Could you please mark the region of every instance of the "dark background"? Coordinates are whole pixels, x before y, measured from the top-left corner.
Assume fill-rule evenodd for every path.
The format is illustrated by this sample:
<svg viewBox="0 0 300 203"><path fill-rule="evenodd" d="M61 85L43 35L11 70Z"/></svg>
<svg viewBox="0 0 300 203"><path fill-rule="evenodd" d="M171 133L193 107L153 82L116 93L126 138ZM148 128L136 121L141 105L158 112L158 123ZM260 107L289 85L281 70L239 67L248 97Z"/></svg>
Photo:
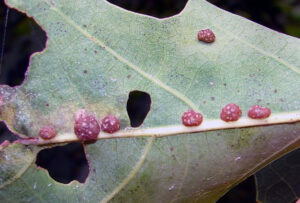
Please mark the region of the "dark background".
<svg viewBox="0 0 300 203"><path fill-rule="evenodd" d="M45 47L46 35L32 19L28 18L23 14L11 9L8 10L3 1L1 0L0 5L0 27L1 39L0 68L1 72L0 77L0 84L6 84L12 86L20 85L24 79L24 74L29 62L29 57L33 52L40 51ZM253 21L270 28L293 36L300 37L300 28L299 24L300 20L300 1L292 0L208 0L219 7L234 13L245 17ZM41 151L37 158L37 165L48 169L51 176L56 180L63 183L67 183L75 179L83 183L88 174L88 167L81 143L73 143L65 146L48 149ZM161 18L172 16L180 12L184 7L187 1L185 0L108 0L112 3L129 10ZM251 203L255 203L255 181L253 176L252 176L224 196L218 203L223 203L228 202L233 203L238 202ZM147 100L147 95L140 93L132 94L132 103L127 106L130 116L132 125L139 125L145 116L145 111L142 107ZM6 129L4 124L0 122L0 143L6 139L13 141L17 138ZM299 150L292 153L299 153ZM7 18L7 27L5 26Z"/></svg>

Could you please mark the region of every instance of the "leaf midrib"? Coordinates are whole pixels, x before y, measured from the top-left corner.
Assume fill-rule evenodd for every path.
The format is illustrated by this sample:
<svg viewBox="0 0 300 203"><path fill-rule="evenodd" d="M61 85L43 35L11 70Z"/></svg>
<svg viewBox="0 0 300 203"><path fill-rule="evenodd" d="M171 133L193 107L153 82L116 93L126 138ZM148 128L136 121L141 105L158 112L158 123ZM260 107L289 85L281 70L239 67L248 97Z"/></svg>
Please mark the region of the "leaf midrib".
<svg viewBox="0 0 300 203"><path fill-rule="evenodd" d="M292 111L294 112L289 112L277 114L271 114L270 118L264 119L251 119L247 117L241 117L238 121L232 122L225 122L220 119L209 119L205 118L200 126L192 127L186 127L181 124L148 128L124 129L112 134L103 132L101 131L97 139L108 139L127 138L146 137L150 137L154 136L157 137L174 136L180 134L187 134L218 130L219 130L248 127L264 126L271 125L286 124L300 122L300 111ZM28 141L30 140L25 139L24 144L21 139L17 141L23 144L42 145L56 143L60 143L78 141L77 136L73 133L67 133L69 132L60 134L51 140L41 140L43 139Z"/></svg>

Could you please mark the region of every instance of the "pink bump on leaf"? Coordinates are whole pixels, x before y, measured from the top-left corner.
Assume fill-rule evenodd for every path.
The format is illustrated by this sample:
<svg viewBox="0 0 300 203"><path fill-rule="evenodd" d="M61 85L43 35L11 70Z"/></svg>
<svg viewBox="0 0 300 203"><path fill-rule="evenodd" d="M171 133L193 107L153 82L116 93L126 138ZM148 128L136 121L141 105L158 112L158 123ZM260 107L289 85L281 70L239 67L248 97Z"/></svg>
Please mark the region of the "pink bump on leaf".
<svg viewBox="0 0 300 203"><path fill-rule="evenodd" d="M113 115L107 115L107 116L103 118L101 125L102 130L108 133L113 133L119 130L120 126L120 122L119 122L118 118L117 118Z"/></svg>
<svg viewBox="0 0 300 203"><path fill-rule="evenodd" d="M40 137L46 140L52 139L56 136L56 132L54 128L50 126L45 126L41 128L39 132Z"/></svg>
<svg viewBox="0 0 300 203"><path fill-rule="evenodd" d="M237 121L240 117L242 115L242 111L240 109L238 105L231 103L229 104L227 104L222 110L220 116L220 118L224 121L228 122L233 121Z"/></svg>
<svg viewBox="0 0 300 203"><path fill-rule="evenodd" d="M251 107L248 112L248 116L253 119L263 119L269 117L271 113L271 110L269 108L257 105L255 105Z"/></svg>
<svg viewBox="0 0 300 203"><path fill-rule="evenodd" d="M203 115L202 117L201 113L198 113L192 110L187 110L189 111L184 112L182 116L182 121L183 125L188 126L198 126L202 123L203 119Z"/></svg>
<svg viewBox="0 0 300 203"><path fill-rule="evenodd" d="M209 29L204 29L206 30L202 30L198 32L198 40L201 41L208 43L212 43L215 39L215 36L213 32Z"/></svg>
<svg viewBox="0 0 300 203"><path fill-rule="evenodd" d="M77 137L81 140L85 141L92 140L96 140L100 132L100 126L95 116L91 114L90 115L87 111L83 109L79 109L75 114L74 116L75 122L74 127L74 131Z"/></svg>

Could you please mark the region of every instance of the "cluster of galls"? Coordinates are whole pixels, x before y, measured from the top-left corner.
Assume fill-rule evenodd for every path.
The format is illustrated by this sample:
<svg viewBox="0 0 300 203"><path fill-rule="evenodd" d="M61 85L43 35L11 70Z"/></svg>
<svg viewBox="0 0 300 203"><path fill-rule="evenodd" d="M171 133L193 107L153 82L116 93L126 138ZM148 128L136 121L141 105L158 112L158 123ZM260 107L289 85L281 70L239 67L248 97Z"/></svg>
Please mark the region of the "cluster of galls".
<svg viewBox="0 0 300 203"><path fill-rule="evenodd" d="M118 118L113 115L108 115L102 119L101 123L101 127L95 115L89 113L85 110L84 109L80 109L75 113L74 118L75 123L74 124L74 132L79 139L84 141L95 140L96 140L101 130L108 133L113 133L119 130L120 126L120 122L119 122ZM52 139L56 136L56 132L54 128L50 126L44 126L40 131L39 133L42 138L46 140Z"/></svg>
<svg viewBox="0 0 300 203"><path fill-rule="evenodd" d="M242 112L238 105L234 104L235 103L230 103L225 106L222 110L220 114L220 117L223 121L228 122L236 121L241 117L242 113ZM188 126L198 126L202 123L203 119L203 116L199 113L192 110L187 110L189 111L184 112L182 116L182 121L183 125ZM257 105L253 105L249 110L248 113L248 117L252 119L264 119L269 117L271 113L271 111L269 108Z"/></svg>
<svg viewBox="0 0 300 203"><path fill-rule="evenodd" d="M81 109L76 112L74 117L75 121L74 127L74 131L76 135L79 139L84 141L91 140L96 140L101 130L108 133L113 133L119 130L120 126L119 120L113 115L109 115L102 119L101 126L99 124L95 115L88 113L85 109ZM242 115L242 111L240 110L239 106L233 103L229 103L223 108L221 112L220 117L223 121L228 122L237 121L240 117ZM199 126L203 120L203 116L199 113L192 110L188 110L182 114L182 123L186 126ZM270 116L271 112L269 108L264 107L257 105L253 105L248 112L248 116L253 119L262 119L266 118ZM211 43L215 41L215 36L213 32L209 29L205 29L198 32L198 40L207 43ZM56 133L54 128L50 126L44 126L40 131L40 136L44 139L51 139L55 137ZM1 104L1 97L0 102Z"/></svg>
<svg viewBox="0 0 300 203"><path fill-rule="evenodd" d="M89 114L86 110L82 109L80 109L75 113L74 118L75 120L74 131L76 135L79 139L84 141L91 140L96 140L101 130L108 133L113 133L119 130L120 126L120 123L118 119L113 115L108 115L102 119L101 123L101 127L99 124L97 119L94 114Z"/></svg>

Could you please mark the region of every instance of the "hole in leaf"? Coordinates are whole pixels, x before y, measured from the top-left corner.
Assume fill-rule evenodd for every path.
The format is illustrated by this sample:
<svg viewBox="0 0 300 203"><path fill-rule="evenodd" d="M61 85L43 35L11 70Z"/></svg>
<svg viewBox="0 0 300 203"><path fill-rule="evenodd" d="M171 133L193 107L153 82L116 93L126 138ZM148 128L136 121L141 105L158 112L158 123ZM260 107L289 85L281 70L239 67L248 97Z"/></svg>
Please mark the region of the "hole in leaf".
<svg viewBox="0 0 300 203"><path fill-rule="evenodd" d="M256 203L256 191L255 180L254 176L251 176L236 186L228 192L221 198L216 202L218 203L241 203L239 202L247 203Z"/></svg>
<svg viewBox="0 0 300 203"><path fill-rule="evenodd" d="M139 13L161 18L169 17L177 14L181 12L185 6L187 2L187 0L121 0L123 1L117 0L106 0L109 2L113 4L128 10Z"/></svg>
<svg viewBox="0 0 300 203"><path fill-rule="evenodd" d="M74 180L84 183L88 176L89 170L88 162L86 158L82 143L72 143L64 146L60 146L42 150L38 153L36 163L37 166L44 168L48 170L50 176L55 180L62 183L66 184Z"/></svg>
<svg viewBox="0 0 300 203"><path fill-rule="evenodd" d="M12 142L18 139L18 137L10 132L10 131L7 127L3 122L0 122L0 144L6 140L10 141L11 142Z"/></svg>
<svg viewBox="0 0 300 203"><path fill-rule="evenodd" d="M138 127L142 124L146 117L150 109L151 103L151 98L149 94L145 92L139 91L133 91L129 93L129 98L127 102L127 112L130 119L131 126L134 127Z"/></svg>
<svg viewBox="0 0 300 203"><path fill-rule="evenodd" d="M12 86L20 85L23 81L25 77L25 73L29 64L29 56L35 52L42 51L45 47L47 37L46 34L32 18L28 18L25 14L21 13L14 9L9 9L7 23L6 31L4 32L6 13L7 7L2 0L0 3L0 11L1 15L0 17L1 51L3 47L3 55L1 69L0 80L0 84L6 84Z"/></svg>

